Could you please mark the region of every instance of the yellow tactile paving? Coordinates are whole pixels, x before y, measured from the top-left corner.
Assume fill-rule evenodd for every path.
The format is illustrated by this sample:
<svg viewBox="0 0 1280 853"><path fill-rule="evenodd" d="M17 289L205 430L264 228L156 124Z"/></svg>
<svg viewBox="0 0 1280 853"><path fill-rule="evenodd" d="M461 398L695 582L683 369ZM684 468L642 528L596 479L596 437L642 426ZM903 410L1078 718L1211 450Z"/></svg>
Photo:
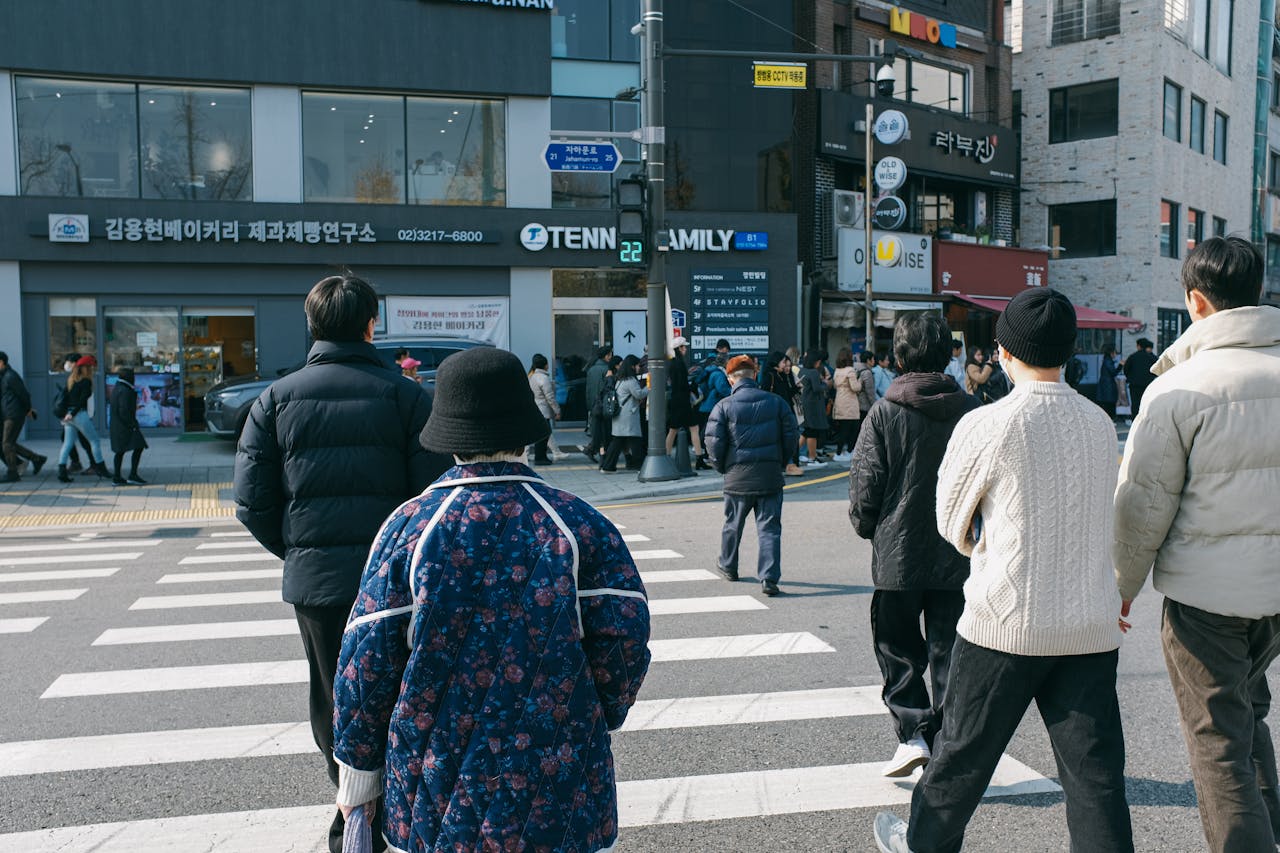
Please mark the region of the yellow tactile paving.
<svg viewBox="0 0 1280 853"><path fill-rule="evenodd" d="M163 487L166 492L191 492L189 507L141 510L95 510L89 509L67 512L33 513L18 513L0 518L0 530L17 528L161 521L234 517L234 506L219 499L220 492L234 487L231 482L216 483L170 484Z"/></svg>

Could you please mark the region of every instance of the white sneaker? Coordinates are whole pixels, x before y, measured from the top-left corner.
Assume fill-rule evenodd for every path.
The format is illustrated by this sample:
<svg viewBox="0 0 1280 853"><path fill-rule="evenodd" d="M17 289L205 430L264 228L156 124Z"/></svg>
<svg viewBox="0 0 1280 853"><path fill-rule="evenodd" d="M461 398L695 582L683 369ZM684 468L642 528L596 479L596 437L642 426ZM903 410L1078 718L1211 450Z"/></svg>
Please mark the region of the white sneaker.
<svg viewBox="0 0 1280 853"><path fill-rule="evenodd" d="M802 465L807 468L820 468L825 467L827 463L823 462L819 460L812 460L814 461L803 462L802 460Z"/></svg>
<svg viewBox="0 0 1280 853"><path fill-rule="evenodd" d="M841 454L837 454L832 457L832 461L839 463L848 463L852 461L852 453L845 453Z"/></svg>
<svg viewBox="0 0 1280 853"><path fill-rule="evenodd" d="M910 775L916 768L928 763L931 757L931 752L924 739L918 736L905 743L899 745L892 760L882 768L882 775L886 777L901 777Z"/></svg>
<svg viewBox="0 0 1280 853"><path fill-rule="evenodd" d="M911 853L907 843L907 823L890 812L880 812L875 817L873 826L875 839L879 850L883 853Z"/></svg>

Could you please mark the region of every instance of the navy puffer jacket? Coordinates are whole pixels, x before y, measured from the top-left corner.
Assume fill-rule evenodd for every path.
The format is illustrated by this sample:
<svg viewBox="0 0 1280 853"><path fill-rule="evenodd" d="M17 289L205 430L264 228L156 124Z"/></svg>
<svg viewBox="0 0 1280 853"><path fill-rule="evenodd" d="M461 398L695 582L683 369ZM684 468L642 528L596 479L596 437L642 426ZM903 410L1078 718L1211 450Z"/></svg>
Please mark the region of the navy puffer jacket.
<svg viewBox="0 0 1280 853"><path fill-rule="evenodd" d="M273 383L254 403L239 442L235 464L237 517L264 547L285 560L282 598L293 605L350 607L356 595L364 562L384 519L400 504L416 495L450 467L451 459L425 451L417 439L431 411L430 395L418 384L385 367L375 348L366 342L315 342L304 368Z"/></svg>
<svg viewBox="0 0 1280 853"><path fill-rule="evenodd" d="M799 427L793 411L780 396L760 389L754 380L744 378L733 387L731 395L717 403L708 420L705 439L708 455L715 470L724 474L724 492L730 494L769 494L783 489L783 472L798 443Z"/></svg>

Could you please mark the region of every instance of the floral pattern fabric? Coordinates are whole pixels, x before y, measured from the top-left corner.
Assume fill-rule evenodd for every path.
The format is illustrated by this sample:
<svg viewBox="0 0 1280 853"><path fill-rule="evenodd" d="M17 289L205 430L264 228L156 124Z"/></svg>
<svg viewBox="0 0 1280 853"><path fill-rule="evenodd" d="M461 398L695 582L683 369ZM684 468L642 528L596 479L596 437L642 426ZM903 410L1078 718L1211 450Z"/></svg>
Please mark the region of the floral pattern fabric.
<svg viewBox="0 0 1280 853"><path fill-rule="evenodd" d="M617 528L584 501L545 484L523 464L499 463L455 466L421 496L402 505L385 523L372 549L344 638L335 684L335 757L347 770L384 772L385 838L392 847L408 851L531 851L542 853L590 853L610 847L617 837L616 789L609 731L621 727L648 670L649 612L640 576Z"/></svg>

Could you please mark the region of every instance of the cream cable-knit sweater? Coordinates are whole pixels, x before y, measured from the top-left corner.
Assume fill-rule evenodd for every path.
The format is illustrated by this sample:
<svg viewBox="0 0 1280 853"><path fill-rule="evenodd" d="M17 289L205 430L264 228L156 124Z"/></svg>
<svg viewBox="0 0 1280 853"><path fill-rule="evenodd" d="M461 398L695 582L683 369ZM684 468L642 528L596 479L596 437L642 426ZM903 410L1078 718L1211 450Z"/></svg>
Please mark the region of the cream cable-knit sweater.
<svg viewBox="0 0 1280 853"><path fill-rule="evenodd" d="M1117 619L1121 603L1111 560L1112 502L1118 471L1115 428L1099 407L1063 383L1021 382L1003 400L964 415L954 431L938 476L937 509L939 533L971 558L971 574L964 587L965 607L957 630L968 642L1007 653L1034 656L1085 654L1114 650L1121 644ZM972 523L976 515L981 517L980 540L974 544Z"/></svg>

